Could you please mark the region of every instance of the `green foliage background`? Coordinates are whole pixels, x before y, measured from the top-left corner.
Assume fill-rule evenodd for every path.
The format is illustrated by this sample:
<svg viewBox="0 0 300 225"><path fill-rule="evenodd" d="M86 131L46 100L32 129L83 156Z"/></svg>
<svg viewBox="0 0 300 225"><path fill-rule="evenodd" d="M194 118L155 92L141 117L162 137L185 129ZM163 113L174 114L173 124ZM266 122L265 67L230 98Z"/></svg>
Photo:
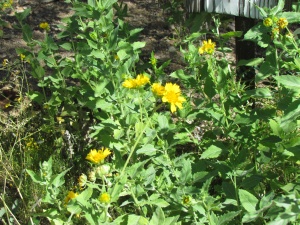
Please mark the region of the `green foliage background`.
<svg viewBox="0 0 300 225"><path fill-rule="evenodd" d="M36 113L27 112L22 121L5 120L6 128L1 130L1 173L2 185L0 217L3 224L113 224L129 225L186 224L299 224L299 174L300 146L299 123L300 109L299 105L300 69L298 30L293 31L287 26L275 32L280 18L286 18L289 24L299 22L299 12L282 12L284 1L279 1L277 6L272 9L259 9L264 18L271 18L274 23L269 27L260 22L244 34L244 39L256 42L266 52L262 57L234 64L226 59L226 53L234 51L223 45L230 39L241 35L240 31L224 33L218 32L222 21L216 14L212 16L214 24L213 29L183 34L179 46L186 64L186 68L166 74L165 69L171 61L158 63L153 52L149 58L149 64L142 64L139 57L145 43L136 40L141 29L133 29L125 21L128 6L115 0L88 0L87 3L72 0L74 14L59 26L60 32L55 40L46 29L43 41L34 40L31 28L25 21L31 9L15 14L27 48L16 50L23 57L13 65L23 70L20 80L34 79L38 87L21 94L26 96L41 109ZM181 110L171 114L168 105L152 93L150 85L156 82L163 84L170 82L179 84L186 101ZM255 89L249 90L237 77L235 66L255 67ZM84 159L91 149L100 149L108 148L114 153L96 166ZM121 85L127 78L135 78L139 73L150 77L150 84L134 89L126 89ZM217 43L213 54L199 54L199 48L206 33ZM62 58L58 53L62 50L69 51L70 57ZM100 197L104 192L110 196L109 201L103 202ZM2 65L1 71L8 71L10 65ZM170 7L175 10L176 2L171 1ZM66 200L72 190L74 198Z"/></svg>

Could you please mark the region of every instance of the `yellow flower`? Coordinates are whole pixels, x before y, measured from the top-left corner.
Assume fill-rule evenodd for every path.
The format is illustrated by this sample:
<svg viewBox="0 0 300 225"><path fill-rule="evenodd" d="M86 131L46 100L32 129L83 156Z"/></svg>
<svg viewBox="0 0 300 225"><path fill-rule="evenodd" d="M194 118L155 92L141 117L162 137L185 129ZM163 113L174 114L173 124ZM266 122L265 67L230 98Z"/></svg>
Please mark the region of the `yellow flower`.
<svg viewBox="0 0 300 225"><path fill-rule="evenodd" d="M149 83L150 79L146 75L140 74L134 79L130 78L124 81L122 85L123 85L123 87L132 89L140 87L148 83Z"/></svg>
<svg viewBox="0 0 300 225"><path fill-rule="evenodd" d="M27 139L26 140L26 148L29 150L34 150L38 148L38 144L35 142L33 138L29 138Z"/></svg>
<svg viewBox="0 0 300 225"><path fill-rule="evenodd" d="M125 80L122 85L124 86L122 87L129 88L129 89L136 88L137 87L136 80L131 78L130 78L126 80Z"/></svg>
<svg viewBox="0 0 300 225"><path fill-rule="evenodd" d="M69 191L68 194L65 199L65 204L69 204L67 203L72 199L76 198L78 195L79 194L72 191Z"/></svg>
<svg viewBox="0 0 300 225"><path fill-rule="evenodd" d="M154 94L158 96L163 96L163 95L165 91L164 85L163 87L160 83L154 83L153 82L152 87L151 89Z"/></svg>
<svg viewBox="0 0 300 225"><path fill-rule="evenodd" d="M20 54L21 61L23 61L24 60L26 56L24 54Z"/></svg>
<svg viewBox="0 0 300 225"><path fill-rule="evenodd" d="M208 39L208 41L203 41L203 43L201 47L200 47L198 51L199 51L199 54L203 54L205 53L212 54L214 51L216 44L216 43L211 41L211 39Z"/></svg>
<svg viewBox="0 0 300 225"><path fill-rule="evenodd" d="M64 118L62 117L57 116L56 118L58 123L61 124L66 120L62 119Z"/></svg>
<svg viewBox="0 0 300 225"><path fill-rule="evenodd" d="M8 59L4 59L2 63L3 67L7 66L8 62Z"/></svg>
<svg viewBox="0 0 300 225"><path fill-rule="evenodd" d="M281 29L283 29L287 27L288 23L287 19L285 18L279 18L277 22L278 27Z"/></svg>
<svg viewBox="0 0 300 225"><path fill-rule="evenodd" d="M149 83L150 80L149 77L145 76L147 75L139 74L135 80L136 80L137 86L138 87L142 86L148 83Z"/></svg>
<svg viewBox="0 0 300 225"><path fill-rule="evenodd" d="M110 195L107 193L102 193L99 198L100 202L103 203L109 203L111 199Z"/></svg>
<svg viewBox="0 0 300 225"><path fill-rule="evenodd" d="M264 26L268 27L272 26L273 22L271 18L265 18L263 21Z"/></svg>
<svg viewBox="0 0 300 225"><path fill-rule="evenodd" d="M167 83L165 86L165 91L163 95L162 100L163 102L167 102L171 104L171 111L172 113L176 112L177 109L176 106L180 109L182 109L183 108L182 103L186 101L184 97L181 96L181 92L180 88L177 84Z"/></svg>
<svg viewBox="0 0 300 225"><path fill-rule="evenodd" d="M4 107L7 108L11 107L12 105L10 103L6 103Z"/></svg>
<svg viewBox="0 0 300 225"><path fill-rule="evenodd" d="M84 188L87 182L87 176L85 174L81 174L78 179L78 183L80 188Z"/></svg>
<svg viewBox="0 0 300 225"><path fill-rule="evenodd" d="M3 11L4 10L7 8L11 7L11 3L4 3L2 7Z"/></svg>
<svg viewBox="0 0 300 225"><path fill-rule="evenodd" d="M50 29L50 25L46 22L42 22L44 23L40 23L40 25L39 25L41 29L43 29L47 31L51 30Z"/></svg>
<svg viewBox="0 0 300 225"><path fill-rule="evenodd" d="M89 154L85 158L93 163L97 164L103 161L105 158L111 154L111 151L110 150L106 148L102 148L102 149L97 151L96 149L91 150Z"/></svg>

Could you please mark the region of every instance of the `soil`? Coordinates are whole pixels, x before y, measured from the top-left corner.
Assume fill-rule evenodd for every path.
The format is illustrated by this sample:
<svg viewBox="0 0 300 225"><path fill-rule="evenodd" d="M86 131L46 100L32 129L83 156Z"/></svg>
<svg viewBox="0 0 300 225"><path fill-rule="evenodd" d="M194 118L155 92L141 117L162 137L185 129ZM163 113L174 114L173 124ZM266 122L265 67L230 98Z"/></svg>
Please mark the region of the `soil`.
<svg viewBox="0 0 300 225"><path fill-rule="evenodd" d="M123 2L128 6L128 17L125 18L133 28L143 28L139 38L142 41L146 42L146 46L143 49L140 57L143 62L148 62L152 51L153 51L159 63L163 63L171 58L171 62L166 71L172 72L183 67L183 61L178 49L174 47L176 44L176 36L178 36L178 31L176 31L174 26L167 22L169 14L163 9L162 0L124 0ZM39 28L39 24L43 22L48 22L51 27L50 34L54 36L59 32L57 26L61 23L63 18L70 17L73 12L70 5L61 0L58 0L42 4L41 0L19 0L20 3L14 3L14 10L8 10L6 15L1 18L8 23L2 28L4 34L0 41L0 59L1 63L7 58L9 63L13 63L16 59L19 60L19 55L15 52L19 48L27 48L26 43L23 39L21 30L17 28L18 24L15 17L15 13L22 12L31 7L31 12L25 21L33 30L33 38L41 41L44 37L43 31ZM12 71L8 73L0 69L0 108L5 111L10 111L13 107L6 107L9 103L14 101L19 95L20 88L17 84L16 79L19 71ZM65 52L60 52L64 57Z"/></svg>

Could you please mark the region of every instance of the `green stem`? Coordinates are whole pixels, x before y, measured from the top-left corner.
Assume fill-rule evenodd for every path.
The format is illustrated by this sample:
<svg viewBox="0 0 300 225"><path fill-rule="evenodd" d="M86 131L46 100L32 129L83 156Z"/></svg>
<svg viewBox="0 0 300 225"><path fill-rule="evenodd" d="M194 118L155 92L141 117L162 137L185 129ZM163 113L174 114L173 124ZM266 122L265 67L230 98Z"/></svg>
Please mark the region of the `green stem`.
<svg viewBox="0 0 300 225"><path fill-rule="evenodd" d="M150 120L148 120L148 121L144 127L142 131L139 135L138 138L137 138L135 143L133 147L132 145L129 155L130 156L128 156L123 168L120 174L120 178L121 177L124 175L125 169L126 169L131 158L135 150L143 135L146 128L149 124Z"/></svg>

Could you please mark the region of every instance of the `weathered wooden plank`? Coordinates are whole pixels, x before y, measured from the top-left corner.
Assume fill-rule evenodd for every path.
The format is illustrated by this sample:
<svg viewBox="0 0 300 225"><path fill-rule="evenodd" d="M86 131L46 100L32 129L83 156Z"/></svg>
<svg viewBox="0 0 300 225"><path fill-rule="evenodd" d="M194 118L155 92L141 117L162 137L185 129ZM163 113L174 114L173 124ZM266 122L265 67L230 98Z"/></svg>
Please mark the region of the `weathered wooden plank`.
<svg viewBox="0 0 300 225"><path fill-rule="evenodd" d="M226 14L231 15L257 19L261 19L259 11L255 6L256 5L262 7L266 7L271 8L278 4L278 0L186 0L186 7L188 12L200 12L204 11L212 13ZM289 9L291 4L292 0L286 0L287 9Z"/></svg>

